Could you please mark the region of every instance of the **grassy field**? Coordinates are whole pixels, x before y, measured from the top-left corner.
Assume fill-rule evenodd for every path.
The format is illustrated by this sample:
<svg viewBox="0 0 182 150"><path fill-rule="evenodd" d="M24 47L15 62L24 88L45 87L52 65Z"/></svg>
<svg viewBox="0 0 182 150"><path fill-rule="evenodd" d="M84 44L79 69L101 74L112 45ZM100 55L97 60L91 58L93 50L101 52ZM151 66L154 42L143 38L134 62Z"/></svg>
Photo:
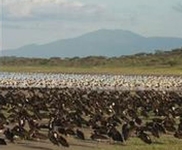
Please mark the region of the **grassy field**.
<svg viewBox="0 0 182 150"><path fill-rule="evenodd" d="M64 58L57 57L45 58L38 58L10 57L0 57L0 71L17 72L51 72L58 73L62 72L67 73L94 73L129 74L143 74L172 75L182 75L182 48L178 48L170 51L157 51L154 53L141 53L132 55L124 56L113 57L95 56L82 57Z"/></svg>
<svg viewBox="0 0 182 150"><path fill-rule="evenodd" d="M96 73L121 74L147 74L164 75L182 75L182 66L174 67L67 67L49 66L0 66L0 71L11 72L33 72L52 73Z"/></svg>
<svg viewBox="0 0 182 150"><path fill-rule="evenodd" d="M29 150L33 149L42 150L59 150L57 149L81 150L121 150L119 149L126 150L171 150L181 150L182 142L182 140L173 138L172 136L166 136L163 136L159 139L155 139L155 141L153 144L149 145L146 144L141 141L140 139L136 138L132 138L128 140L125 144L115 144L107 142L101 142L99 143L95 141L86 140L86 141L77 140L70 137L68 137L69 143L70 143L70 147L69 148L65 148L61 146L59 147L58 147L54 145L49 141L39 141L35 142L31 141L20 141L14 144L10 143L9 142L7 146L0 146L1 150Z"/></svg>

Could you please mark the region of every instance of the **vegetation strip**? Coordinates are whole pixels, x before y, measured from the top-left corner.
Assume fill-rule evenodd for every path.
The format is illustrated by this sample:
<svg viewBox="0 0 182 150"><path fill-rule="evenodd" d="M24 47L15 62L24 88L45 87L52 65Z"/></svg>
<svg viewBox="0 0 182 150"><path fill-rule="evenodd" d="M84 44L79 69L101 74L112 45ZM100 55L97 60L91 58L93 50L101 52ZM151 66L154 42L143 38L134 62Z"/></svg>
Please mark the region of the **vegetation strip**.
<svg viewBox="0 0 182 150"><path fill-rule="evenodd" d="M91 73L124 74L155 74L160 75L158 74L165 75L163 74L170 75L182 75L182 49L175 49L171 51L157 51L153 54L141 53L129 56L114 57L110 58L99 56L92 56L81 58L77 57L71 58L63 58L55 57L47 59L39 58L32 58L10 57L0 57L0 71L19 72L51 72L58 73L62 72L67 73Z"/></svg>

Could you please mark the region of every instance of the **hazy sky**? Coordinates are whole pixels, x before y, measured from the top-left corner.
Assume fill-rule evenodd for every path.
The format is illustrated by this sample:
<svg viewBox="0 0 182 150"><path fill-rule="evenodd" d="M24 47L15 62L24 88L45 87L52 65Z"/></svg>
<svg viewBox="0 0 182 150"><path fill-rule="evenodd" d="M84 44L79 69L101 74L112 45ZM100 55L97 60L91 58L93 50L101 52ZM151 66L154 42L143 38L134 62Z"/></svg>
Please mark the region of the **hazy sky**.
<svg viewBox="0 0 182 150"><path fill-rule="evenodd" d="M38 43L46 43L51 41L73 37L92 31L105 28L106 29L120 29L129 30L145 36L163 36L182 37L182 0L0 0L2 11L0 12L1 18L1 26L0 26L3 39L3 49L20 47L27 44Z"/></svg>

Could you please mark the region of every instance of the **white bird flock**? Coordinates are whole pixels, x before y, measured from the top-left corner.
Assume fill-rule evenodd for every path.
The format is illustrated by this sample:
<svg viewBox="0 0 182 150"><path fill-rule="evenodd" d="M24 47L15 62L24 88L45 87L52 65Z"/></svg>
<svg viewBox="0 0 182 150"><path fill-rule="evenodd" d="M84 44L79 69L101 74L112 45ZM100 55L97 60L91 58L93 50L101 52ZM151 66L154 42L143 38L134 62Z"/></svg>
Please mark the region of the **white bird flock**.
<svg viewBox="0 0 182 150"><path fill-rule="evenodd" d="M99 75L85 74L58 74L46 73L48 74L42 73L16 73L0 72L0 86L3 87L31 87L46 88L44 87L51 88L60 88L64 87L79 88L103 89L124 90L152 90L150 89L157 90L181 90L182 88L182 76L168 76L160 75L162 76L145 75L147 76L141 75L105 75L97 74Z"/></svg>

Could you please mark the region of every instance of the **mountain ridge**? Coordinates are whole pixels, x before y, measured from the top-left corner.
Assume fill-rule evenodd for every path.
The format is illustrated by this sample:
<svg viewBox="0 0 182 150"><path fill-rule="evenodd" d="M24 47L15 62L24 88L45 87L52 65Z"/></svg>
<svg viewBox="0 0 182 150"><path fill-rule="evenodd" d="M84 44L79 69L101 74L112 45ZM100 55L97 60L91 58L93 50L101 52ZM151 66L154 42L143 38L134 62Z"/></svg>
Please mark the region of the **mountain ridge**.
<svg viewBox="0 0 182 150"><path fill-rule="evenodd" d="M6 50L2 51L2 55L5 56L29 57L47 58L54 57L75 57L98 56L105 56L110 57L126 55L130 55L142 52L153 52L156 50L167 50L182 47L182 38L174 37L146 37L127 30L123 30L117 29L113 30L105 29L102 29L95 31L84 34L75 38L65 39L59 40L44 44L39 45L35 44L26 45L22 47L12 50Z"/></svg>

